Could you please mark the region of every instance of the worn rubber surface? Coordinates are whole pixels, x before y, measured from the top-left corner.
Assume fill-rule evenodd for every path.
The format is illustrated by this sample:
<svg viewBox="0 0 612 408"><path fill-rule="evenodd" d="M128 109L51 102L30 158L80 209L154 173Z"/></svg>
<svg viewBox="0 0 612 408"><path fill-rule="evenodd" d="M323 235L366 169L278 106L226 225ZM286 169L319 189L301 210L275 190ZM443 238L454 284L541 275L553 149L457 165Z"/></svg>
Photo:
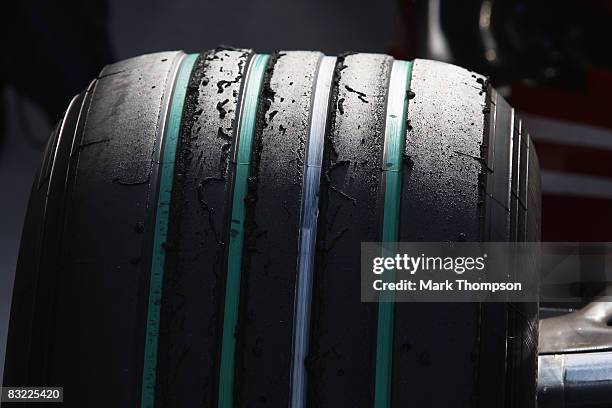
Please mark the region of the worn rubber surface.
<svg viewBox="0 0 612 408"><path fill-rule="evenodd" d="M414 96L409 105L409 124L405 156L400 229L400 241L535 241L539 239L540 200L538 195L532 195L529 207L522 200L519 213L517 197L511 185L530 183L533 189L539 189L539 174L535 153L531 158L531 178L525 172L526 154L520 158L510 150L520 145L519 119L513 119L514 111L488 86L486 78L463 69L438 62L418 60L414 63L411 87ZM535 405L535 390L537 330L537 305L531 304L421 303L398 303L396 309L396 327L394 351L394 378L397 382L393 402L398 406L444 406L529 407ZM446 392L434 392L441 380ZM511 225L524 225L511 236ZM525 214L532 214L532 222L526 221ZM524 227L528 223L530 231L527 236ZM528 135L524 132L522 138L528 141Z"/></svg>
<svg viewBox="0 0 612 408"><path fill-rule="evenodd" d="M36 226L43 228L39 255L28 251L28 243L20 253L6 365L4 384L42 384L62 386L72 390L65 398L67 406L76 406L96 396L94 404L101 406L134 406L140 398L140 379L143 358L148 262L143 256L147 251L146 237L151 216L149 200L156 190L151 180L156 173L159 161L159 143L156 137L161 105L171 67L178 53L161 53L134 58L106 67L84 94L75 132L66 127L59 137L57 151L68 149L69 154L55 157L47 180L51 190L57 185L57 194L49 195L43 220ZM19 303L33 304L31 315L24 315ZM22 319L31 319L27 333L14 327L22 325ZM104 385L114 388L116 392L102 392ZM67 121L74 121L72 108L67 115ZM51 160L55 149L51 148L47 160ZM24 235L24 243L30 239L28 230ZM32 200L45 199L36 194ZM22 281L30 276L32 282ZM28 217L38 216L29 212Z"/></svg>
<svg viewBox="0 0 612 408"><path fill-rule="evenodd" d="M244 406L263 404L269 406L286 406L289 398L290 370L296 274L289 272L297 269L299 229L306 145L308 134L312 88L321 54L312 52L280 52L273 57L274 69L270 71L261 104L261 112L258 132L253 151L252 167L247 204L247 233L245 245L241 299L241 319L237 335L237 402Z"/></svg>
<svg viewBox="0 0 612 408"><path fill-rule="evenodd" d="M226 252L229 231L226 226L230 216L233 169L231 161L236 147L234 126L237 116L239 97L247 64L253 53L249 50L217 49L201 55L194 69L185 102L184 119L178 147L167 247L167 258L162 309L157 393L161 406L194 406L200 404L211 406L215 404L218 384L219 356L221 349L219 333L221 329L224 299Z"/></svg>
<svg viewBox="0 0 612 408"><path fill-rule="evenodd" d="M150 287L160 176L168 140L164 124L176 90L176 67L185 55L179 52L146 55L106 67L85 92L74 99L50 139L32 191L16 277L8 340L4 384L22 386L55 385L65 388L65 406L122 407L265 406L374 407L377 359L378 304L360 302L360 242L381 241L385 213L384 150L388 95L394 59L386 55L352 53L337 57L328 110L318 197L316 248L309 327L309 354L305 361L307 399L297 399L292 381L292 355L301 219L313 104L323 54L315 52L278 52L270 55L262 79L248 74L258 56L251 50L222 47L198 55L186 86L172 179L161 289ZM538 241L540 234L540 190L537 158L528 134L513 110L479 75L451 65L418 59L411 64L410 89L403 89L407 106L398 229L400 241ZM381 406L534 407L537 352L537 304L396 303L393 329L390 403ZM236 232L236 207L245 206L237 324L233 328L225 321L229 242ZM234 204L239 136L252 131L246 200ZM223 379L234 391L230 400L220 398L222 332L235 334L234 375ZM260 89L253 129L239 129L247 90ZM146 375L145 344L155 352L153 378ZM157 318L146 306L151 299L160 299ZM155 318L160 330L150 328ZM154 334L156 342L144 341Z"/></svg>
<svg viewBox="0 0 612 408"><path fill-rule="evenodd" d="M336 78L337 93L332 105L331 127L323 163L319 231L313 300L313 323L311 343L312 355L310 363L312 374L310 396L311 406L371 406L373 400L377 317L377 304L360 303L359 257L360 243L380 240L382 224L381 212L383 195L380 188L384 134L386 87L390 75L392 58L381 55L355 54L339 57Z"/></svg>

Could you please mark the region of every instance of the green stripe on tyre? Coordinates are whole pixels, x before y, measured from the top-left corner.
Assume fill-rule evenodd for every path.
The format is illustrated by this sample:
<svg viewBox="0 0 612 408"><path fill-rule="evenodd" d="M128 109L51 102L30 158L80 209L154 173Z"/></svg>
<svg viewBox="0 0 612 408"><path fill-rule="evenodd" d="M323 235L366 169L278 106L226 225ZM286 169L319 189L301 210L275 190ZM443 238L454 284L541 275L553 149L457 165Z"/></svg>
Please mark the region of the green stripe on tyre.
<svg viewBox="0 0 612 408"><path fill-rule="evenodd" d="M393 243L398 240L398 224L400 212L402 159L406 130L406 120L412 63L404 61L394 61L391 73L388 92L383 159L384 189L384 208L382 237L383 247L384 256L390 255L393 250ZM376 359L375 408L386 408L390 406L391 394L392 353L393 337L394 307L393 297L387 296L379 300L378 317Z"/></svg>
<svg viewBox="0 0 612 408"><path fill-rule="evenodd" d="M245 200L247 193L247 180L249 176L253 140L256 126L257 110L259 103L259 96L269 55L263 54L256 54L249 65L244 88L244 94L239 112L236 163L228 255L225 302L223 321L223 332L220 371L218 408L233 408L233 394L235 351L235 332L238 316L243 244L244 238Z"/></svg>
<svg viewBox="0 0 612 408"><path fill-rule="evenodd" d="M158 195L156 203L155 221L147 313L147 321L141 399L141 408L153 407L155 402L155 391L160 320L160 311L165 260L165 251L163 246L167 239L168 223L174 173L174 165L186 91L191 73L199 54L190 54L183 57L174 78L174 85L167 88L172 92L169 99L169 105L163 114L167 114L166 123L162 125L162 134L160 140L162 147Z"/></svg>

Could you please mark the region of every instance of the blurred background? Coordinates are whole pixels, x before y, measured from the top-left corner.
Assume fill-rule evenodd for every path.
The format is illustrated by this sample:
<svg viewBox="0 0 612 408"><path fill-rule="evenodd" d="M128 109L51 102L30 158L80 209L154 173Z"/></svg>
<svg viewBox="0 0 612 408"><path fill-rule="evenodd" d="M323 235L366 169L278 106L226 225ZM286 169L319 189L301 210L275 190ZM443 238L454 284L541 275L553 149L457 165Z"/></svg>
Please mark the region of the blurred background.
<svg viewBox="0 0 612 408"><path fill-rule="evenodd" d="M450 62L490 76L491 81L520 113L535 142L543 172L543 241L611 241L612 221L612 16L612 0L459 0L235 0L230 3L187 0L58 0L54 2L23 0L3 5L4 22L0 30L5 39L0 68L0 183L3 187L0 196L0 379L3 371L4 349L13 278L22 226L33 176L51 126L57 121L73 95L81 91L105 64L145 53L178 49L194 52L212 48L220 44L253 48L262 53L285 49L320 50L330 55L350 51L389 53L401 59L428 58Z"/></svg>

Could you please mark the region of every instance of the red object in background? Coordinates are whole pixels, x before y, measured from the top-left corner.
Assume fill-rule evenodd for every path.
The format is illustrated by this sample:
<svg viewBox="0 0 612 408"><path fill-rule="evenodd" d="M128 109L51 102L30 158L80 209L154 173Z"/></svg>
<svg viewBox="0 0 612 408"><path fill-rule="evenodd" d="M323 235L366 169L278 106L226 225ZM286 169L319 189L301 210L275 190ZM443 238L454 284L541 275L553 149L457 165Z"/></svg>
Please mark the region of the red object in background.
<svg viewBox="0 0 612 408"><path fill-rule="evenodd" d="M518 110L524 113L526 127L531 133L539 156L543 180L543 241L581 241L586 242L611 241L612 233L612 71L595 69L588 72L585 91L577 92L517 83L512 86L511 104Z"/></svg>
<svg viewBox="0 0 612 408"><path fill-rule="evenodd" d="M503 85L511 83L510 102L521 114L525 127L531 134L539 156L542 173L543 203L543 241L612 241L612 60L606 40L609 36L608 22L612 7L612 0L573 0L569 2L530 2L523 0L495 3L498 7L491 9L492 2L473 0L460 4L435 0L399 0L402 23L389 52L397 58L410 59L417 57L441 59L484 73L489 72L495 83ZM434 51L427 46L434 37L445 44L445 52ZM576 87L584 77L583 89L556 88L542 84L557 84L561 87ZM487 55L487 49L495 51L492 60ZM555 74L553 79L547 72L548 68Z"/></svg>
<svg viewBox="0 0 612 408"><path fill-rule="evenodd" d="M511 104L519 110L540 116L605 128L612 129L612 71L597 69L592 69L587 73L585 90L581 93L539 86L533 87L521 82L512 84L512 96L510 100Z"/></svg>
<svg viewBox="0 0 612 408"><path fill-rule="evenodd" d="M398 1L401 21L400 28L396 32L389 49L389 54L398 59L409 60L414 59L417 54L417 27L415 19L414 4L410 1Z"/></svg>
<svg viewBox="0 0 612 408"><path fill-rule="evenodd" d="M610 229L612 225L612 200L603 198L589 198L566 195L544 194L543 199L543 240L555 242L609 242L612 233Z"/></svg>
<svg viewBox="0 0 612 408"><path fill-rule="evenodd" d="M589 73L585 90L580 92L537 86L531 86L521 82L513 84L510 102L522 115L527 129L531 134L538 153L543 179L543 213L542 240L554 242L612 242L612 71L594 70ZM410 52L406 49L395 49L396 56Z"/></svg>

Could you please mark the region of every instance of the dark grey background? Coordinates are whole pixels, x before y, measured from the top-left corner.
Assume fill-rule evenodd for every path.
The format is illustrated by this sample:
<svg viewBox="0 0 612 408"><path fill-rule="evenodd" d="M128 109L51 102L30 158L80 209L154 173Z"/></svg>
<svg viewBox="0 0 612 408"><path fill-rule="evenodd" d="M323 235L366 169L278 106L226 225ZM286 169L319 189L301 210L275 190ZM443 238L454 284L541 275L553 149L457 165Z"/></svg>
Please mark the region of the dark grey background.
<svg viewBox="0 0 612 408"><path fill-rule="evenodd" d="M132 1L110 0L110 31L111 43L116 59L123 59L140 54L165 50L183 49L187 51L197 51L212 48L220 44L254 48L261 52L270 52L280 49L320 50L328 54L335 54L346 51L387 52L399 26L399 9L396 0L381 0L374 2L365 0L249 0L208 2L189 0L142 0ZM41 110L10 87L3 91L5 126L5 147L0 154L0 184L2 188L0 195L0 380L3 371L6 334L12 286L21 230L32 180L41 152L26 141L26 135L44 140L49 133L50 125ZM54 80L43 75L41 80Z"/></svg>

